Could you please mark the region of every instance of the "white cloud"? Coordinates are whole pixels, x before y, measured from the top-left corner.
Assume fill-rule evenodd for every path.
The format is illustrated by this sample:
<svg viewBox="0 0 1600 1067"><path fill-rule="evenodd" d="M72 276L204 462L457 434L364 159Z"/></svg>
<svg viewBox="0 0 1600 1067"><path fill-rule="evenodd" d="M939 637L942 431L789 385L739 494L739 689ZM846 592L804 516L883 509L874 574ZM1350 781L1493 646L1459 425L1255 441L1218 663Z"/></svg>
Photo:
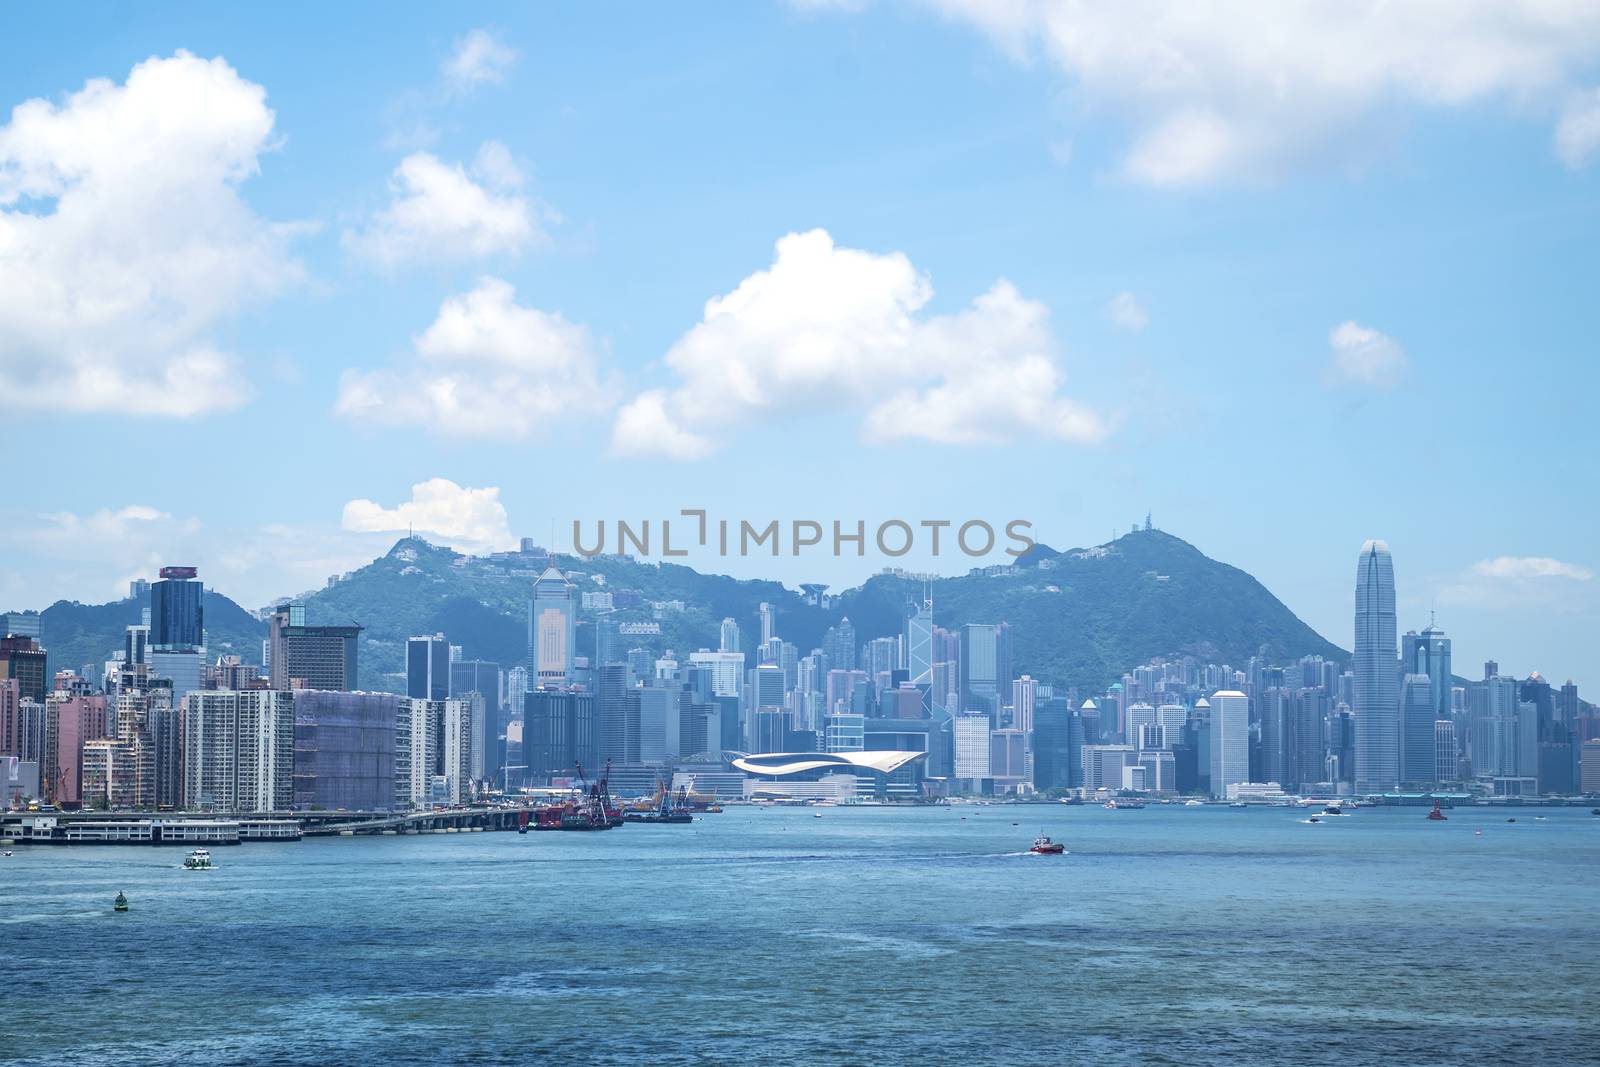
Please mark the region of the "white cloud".
<svg viewBox="0 0 1600 1067"><path fill-rule="evenodd" d="M1042 53L1072 82L1086 110L1103 109L1124 118L1135 130L1122 167L1131 179L1155 185L1185 185L1224 178L1269 179L1316 163L1359 160L1373 151L1373 118L1396 102L1448 108L1494 100L1535 112L1549 107L1600 53L1600 7L1589 0L1438 0L1274 3L1230 0L1173 4L1160 0L1091 3L1080 0L923 0L951 19L973 25L1021 62Z"/></svg>
<svg viewBox="0 0 1600 1067"><path fill-rule="evenodd" d="M1329 339L1331 353L1330 376L1336 384L1390 389L1404 375L1408 367L1408 361L1403 348L1391 338L1379 331L1362 326L1353 321L1347 321L1332 329Z"/></svg>
<svg viewBox="0 0 1600 1067"><path fill-rule="evenodd" d="M588 330L553 313L517 304L511 283L485 276L473 291L445 299L434 322L414 342L415 358L403 368L372 371L347 370L343 376L336 405L338 414L381 423L416 426L449 436L519 439L539 434L555 419L604 411L612 403L614 389L600 378L598 352Z"/></svg>
<svg viewBox="0 0 1600 1067"><path fill-rule="evenodd" d="M411 499L388 509L369 499L353 499L343 508L342 529L354 532L397 532L413 530L468 553L483 553L514 548L506 511L500 501L498 487L467 488L441 477L412 485Z"/></svg>
<svg viewBox="0 0 1600 1067"><path fill-rule="evenodd" d="M393 539L382 535L274 523L236 528L207 527L197 518L174 515L147 504L131 504L85 514L0 512L0 547L14 565L0 581L0 593L8 602L0 607L44 607L62 597L96 603L126 597L129 582L136 578L154 579L161 565L196 564L203 582L248 608L262 606L274 598L322 586L327 578L364 564L385 551Z"/></svg>
<svg viewBox="0 0 1600 1067"><path fill-rule="evenodd" d="M342 238L347 249L388 268L409 261L461 260L501 254L515 255L543 238L538 208L521 193L522 176L504 145L489 140L481 146L470 171L458 164L447 164L428 152L417 152L403 158L390 181L392 200L388 207L375 214L362 229L346 230Z"/></svg>
<svg viewBox="0 0 1600 1067"><path fill-rule="evenodd" d="M1589 568L1547 557L1523 557L1501 556L1480 561L1472 566L1473 573L1482 577L1515 580L1522 579L1555 578L1579 581L1589 581L1594 575Z"/></svg>
<svg viewBox="0 0 1600 1067"><path fill-rule="evenodd" d="M467 90L482 84L502 82L508 69L518 56L516 51L498 40L487 30L479 28L472 30L456 42L451 52L442 65L441 72L447 84L459 90Z"/></svg>
<svg viewBox="0 0 1600 1067"><path fill-rule="evenodd" d="M134 67L123 85L96 78L58 104L35 98L18 105L0 131L0 295L0 405L77 412L111 411L184 417L234 407L247 400L252 390L238 359L219 347L214 335L244 305L268 298L304 276L286 247L297 227L270 223L256 216L239 196L238 187L259 169L260 156L273 148L274 117L261 86L242 79L222 58L206 61L181 50L169 58L151 58Z"/></svg>
<svg viewBox="0 0 1600 1067"><path fill-rule="evenodd" d="M780 238L772 265L745 278L732 292L708 300L702 320L672 346L664 361L680 378L676 388L646 392L624 408L613 431L613 450L625 454L661 453L683 459L704 455L716 446L715 434L757 417L782 411L865 409L864 437L878 441L906 438L955 443L996 443L1028 436L1087 442L1103 438L1107 428L1095 414L1058 395L1060 378L1046 309L1001 280L959 315L919 316L933 293L929 282L902 253L879 254L836 246L827 231L815 230Z"/></svg>
<svg viewBox="0 0 1600 1067"><path fill-rule="evenodd" d="M1141 332L1147 327L1149 319L1147 311L1133 293L1126 291L1116 294L1108 305L1107 313L1115 325L1132 332Z"/></svg>
<svg viewBox="0 0 1600 1067"><path fill-rule="evenodd" d="M1568 167L1576 169L1586 166L1600 154L1600 89L1591 89L1570 99L1556 129L1555 140L1557 154Z"/></svg>

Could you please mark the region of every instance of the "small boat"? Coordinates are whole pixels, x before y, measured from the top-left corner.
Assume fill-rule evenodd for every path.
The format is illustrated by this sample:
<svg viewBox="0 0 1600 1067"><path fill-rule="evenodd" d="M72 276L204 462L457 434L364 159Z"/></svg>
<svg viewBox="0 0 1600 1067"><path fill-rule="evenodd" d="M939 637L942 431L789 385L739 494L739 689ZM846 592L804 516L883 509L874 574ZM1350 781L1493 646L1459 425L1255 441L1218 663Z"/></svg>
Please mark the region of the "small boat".
<svg viewBox="0 0 1600 1067"><path fill-rule="evenodd" d="M1316 824L1321 822L1321 816L1314 815L1309 817L1307 821L1312 824Z"/></svg>
<svg viewBox="0 0 1600 1067"><path fill-rule="evenodd" d="M1447 816L1442 812L1439 800L1435 800L1433 807L1425 818L1430 821L1447 821Z"/></svg>
<svg viewBox="0 0 1600 1067"><path fill-rule="evenodd" d="M1591 815L1600 816L1600 808L1591 809Z"/></svg>
<svg viewBox="0 0 1600 1067"><path fill-rule="evenodd" d="M1483 836L1483 831L1480 827L1474 830L1475 836Z"/></svg>
<svg viewBox="0 0 1600 1067"><path fill-rule="evenodd" d="M708 813L722 813L724 810L720 804L711 804L704 810Z"/></svg>
<svg viewBox="0 0 1600 1067"><path fill-rule="evenodd" d="M9 858L13 856L13 852L10 850L0 851L0 857Z"/></svg>
<svg viewBox="0 0 1600 1067"><path fill-rule="evenodd" d="M116 912L127 912L129 907L127 900L123 893L119 892L114 902L113 909Z"/></svg>
<svg viewBox="0 0 1600 1067"><path fill-rule="evenodd" d="M1051 855L1063 854L1065 850L1063 843L1055 842L1047 836L1041 834L1034 841L1029 850L1032 854Z"/></svg>
<svg viewBox="0 0 1600 1067"><path fill-rule="evenodd" d="M1515 817L1511 817L1506 820L1507 823L1514 823L1517 821Z"/></svg>
<svg viewBox="0 0 1600 1067"><path fill-rule="evenodd" d="M1191 799L1184 802L1184 807L1199 807L1204 806L1203 801L1196 799Z"/></svg>
<svg viewBox="0 0 1600 1067"><path fill-rule="evenodd" d="M814 817L819 819L823 817L821 812L814 813Z"/></svg>
<svg viewBox="0 0 1600 1067"><path fill-rule="evenodd" d="M215 869L208 850L204 849L195 849L183 861L183 868L187 870L208 870Z"/></svg>
<svg viewBox="0 0 1600 1067"><path fill-rule="evenodd" d="M1328 805L1324 807L1322 814L1326 815L1338 816L1346 814L1340 805Z"/></svg>

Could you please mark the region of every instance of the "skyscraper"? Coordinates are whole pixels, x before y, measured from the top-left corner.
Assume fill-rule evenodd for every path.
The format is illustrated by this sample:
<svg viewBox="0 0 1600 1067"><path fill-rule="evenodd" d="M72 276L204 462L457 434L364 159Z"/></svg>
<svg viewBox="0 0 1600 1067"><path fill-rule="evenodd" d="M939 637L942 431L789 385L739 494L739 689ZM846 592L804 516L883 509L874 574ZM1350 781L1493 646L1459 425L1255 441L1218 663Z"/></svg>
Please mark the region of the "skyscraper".
<svg viewBox="0 0 1600 1067"><path fill-rule="evenodd" d="M1403 674L1425 674L1430 678L1437 719L1450 718L1452 681L1451 642L1444 632L1431 623L1422 633L1408 632L1401 638Z"/></svg>
<svg viewBox="0 0 1600 1067"><path fill-rule="evenodd" d="M448 642L442 633L429 636L412 636L407 643L407 693L409 697L443 701L451 696L451 674Z"/></svg>
<svg viewBox="0 0 1600 1067"><path fill-rule="evenodd" d="M535 582L529 605L528 630L528 667L531 685L541 688L562 687L570 684L573 678L575 624L572 586L558 569L549 566Z"/></svg>
<svg viewBox="0 0 1600 1067"><path fill-rule="evenodd" d="M1249 700L1242 691L1229 690L1215 692L1209 700L1210 720L1210 788L1213 796L1227 798L1227 786L1247 781L1249 769Z"/></svg>
<svg viewBox="0 0 1600 1067"><path fill-rule="evenodd" d="M725 617L720 624L720 631L719 650L725 652L741 652L740 632L736 621L730 617Z"/></svg>
<svg viewBox="0 0 1600 1067"><path fill-rule="evenodd" d="M269 618L270 686L274 689L309 689L325 691L348 691L356 688L358 675L358 637L362 628L356 625L340 626L307 626L305 606L296 604L285 604L277 608Z"/></svg>
<svg viewBox="0 0 1600 1067"><path fill-rule="evenodd" d="M1400 781L1412 787L1429 787L1435 782L1436 760L1436 723L1438 719L1432 681L1426 673L1407 673L1402 680L1400 704L1401 740Z"/></svg>
<svg viewBox="0 0 1600 1067"><path fill-rule="evenodd" d="M1394 790L1398 784L1400 739L1396 635L1397 631L1393 563L1387 544L1379 540L1368 540L1363 546L1358 565L1355 594L1354 674L1355 678L1355 792L1373 793Z"/></svg>
<svg viewBox="0 0 1600 1067"><path fill-rule="evenodd" d="M203 606L203 587L197 576L197 568L190 566L168 566L160 569L160 579L150 586L151 629L150 638L152 647L157 651L192 652L204 647Z"/></svg>

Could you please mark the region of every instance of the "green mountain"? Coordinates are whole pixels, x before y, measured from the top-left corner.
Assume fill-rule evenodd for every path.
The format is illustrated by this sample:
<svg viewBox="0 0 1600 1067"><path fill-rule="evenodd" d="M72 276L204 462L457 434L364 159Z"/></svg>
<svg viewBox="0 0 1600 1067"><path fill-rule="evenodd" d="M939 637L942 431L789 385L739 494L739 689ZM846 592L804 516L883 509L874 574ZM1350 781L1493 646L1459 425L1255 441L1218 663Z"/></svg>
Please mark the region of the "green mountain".
<svg viewBox="0 0 1600 1067"><path fill-rule="evenodd" d="M488 557L465 556L416 538L404 538L383 556L304 600L310 624L360 623L363 627L359 684L368 689L393 689L403 684L405 641L411 635L442 632L468 656L515 666L525 655L527 601L533 580L550 562L573 578L579 593L610 591L617 604L616 621L658 625L661 633L624 635L626 646L687 653L717 646L719 621L728 616L739 622L747 651L755 645L761 602L777 606L779 633L805 652L820 645L826 629L848 615L860 641L900 633L907 603L923 597L923 582L887 572L839 595L823 610L778 583L704 574L683 566L610 556L588 558L511 553ZM1098 689L1151 657L1187 654L1239 666L1259 651L1278 662L1312 653L1345 661L1347 654L1315 633L1247 573L1210 559L1177 537L1147 529L1098 547L1060 552L1041 544L1015 564L931 581L936 624L951 630L965 623L1010 623L1014 669L1054 683ZM130 600L97 606L60 602L45 611L44 628L53 666L99 662L121 645L123 626L138 621L141 604ZM213 656L231 652L257 663L265 625L222 595L207 591L206 618ZM579 611L578 653L592 653L594 612Z"/></svg>
<svg viewBox="0 0 1600 1067"><path fill-rule="evenodd" d="M1210 559L1177 537L1150 529L1131 533L1103 546L1062 552L1040 545L1015 564L932 581L936 624L949 629L968 622L1011 623L1015 671L1061 684L1099 688L1153 656L1185 654L1240 665L1259 652L1279 662L1310 653L1345 661L1347 653L1315 633L1249 574ZM526 645L526 605L531 582L547 563L544 555L505 554L498 558L468 557L412 537L398 542L387 555L307 599L309 622L359 621L364 627L362 684L390 687L403 667L404 640L412 634L442 632L470 658L486 658L509 666L521 661ZM550 560L573 578L580 592L611 591L619 605L618 622L659 624L661 635L624 637L628 645L679 654L716 645L720 620L730 616L739 622L747 651L754 644L762 601L778 607L778 632L805 652L820 645L826 629L848 615L860 640L900 633L906 604L923 596L920 580L885 573L839 595L825 611L775 582L737 580L676 565L605 556L586 559L558 555ZM593 650L593 613L579 612L579 654Z"/></svg>

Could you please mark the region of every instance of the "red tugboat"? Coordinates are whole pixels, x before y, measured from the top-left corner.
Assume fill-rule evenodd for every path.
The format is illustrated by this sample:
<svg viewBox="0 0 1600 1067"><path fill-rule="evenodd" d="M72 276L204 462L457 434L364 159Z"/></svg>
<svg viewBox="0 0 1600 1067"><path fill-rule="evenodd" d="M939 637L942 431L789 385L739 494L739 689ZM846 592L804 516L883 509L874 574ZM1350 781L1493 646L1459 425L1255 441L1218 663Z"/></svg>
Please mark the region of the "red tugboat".
<svg viewBox="0 0 1600 1067"><path fill-rule="evenodd" d="M1034 854L1049 855L1056 855L1063 854L1065 849L1062 843L1052 841L1049 837L1041 834L1033 843L1029 851Z"/></svg>
<svg viewBox="0 0 1600 1067"><path fill-rule="evenodd" d="M1435 799L1433 807L1426 817L1430 821L1447 821L1447 816L1442 812L1439 800Z"/></svg>

